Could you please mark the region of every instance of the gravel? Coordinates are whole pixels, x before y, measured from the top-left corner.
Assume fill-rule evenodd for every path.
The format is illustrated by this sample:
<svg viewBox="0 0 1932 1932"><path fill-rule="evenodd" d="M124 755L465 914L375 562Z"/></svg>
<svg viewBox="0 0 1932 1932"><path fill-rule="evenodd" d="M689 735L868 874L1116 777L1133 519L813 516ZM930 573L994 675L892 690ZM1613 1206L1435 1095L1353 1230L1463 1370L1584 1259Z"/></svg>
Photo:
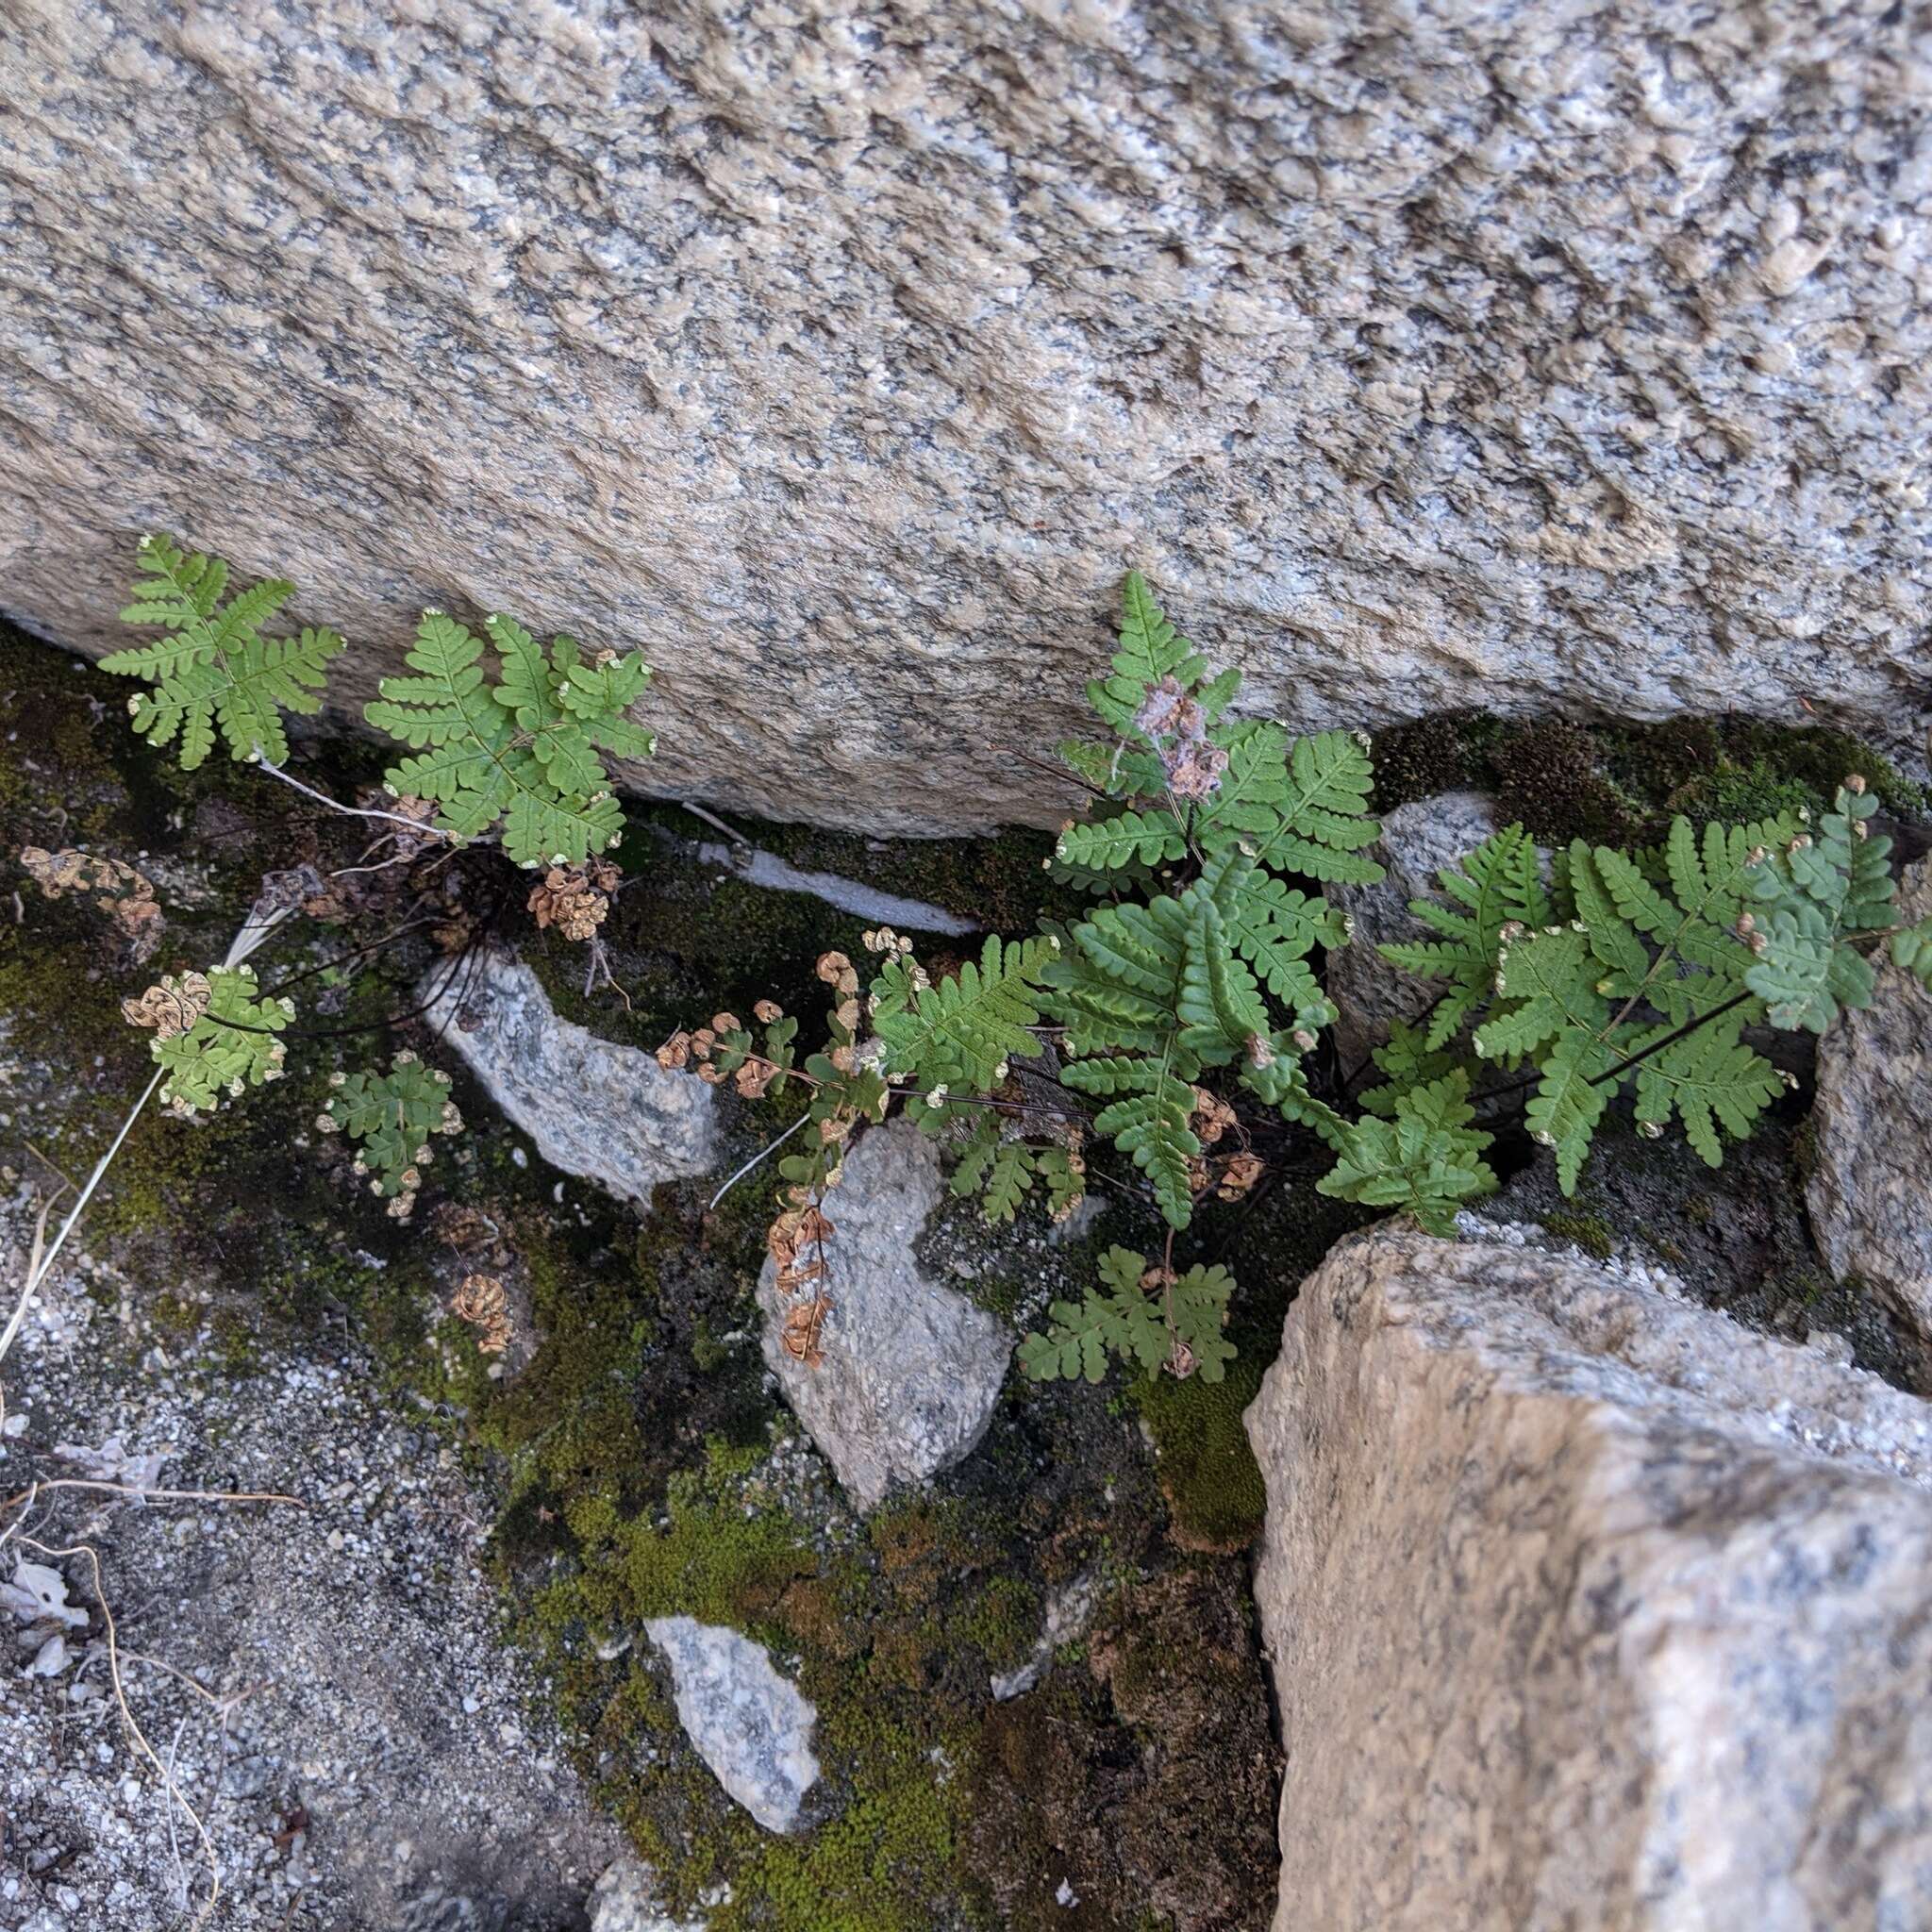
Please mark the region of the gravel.
<svg viewBox="0 0 1932 1932"><path fill-rule="evenodd" d="M211 1853L222 1881L215 1924L227 1932L585 1927L591 1887L620 1848L616 1830L594 1816L541 1713L541 1689L494 1634L499 1607L481 1565L491 1508L418 1412L385 1407L372 1364L344 1343L308 1335L298 1358L257 1351L238 1366L213 1339L159 1332L143 1313L173 1282L139 1280L82 1255L44 1284L1 1372L0 1495L76 1474L73 1449L110 1444L121 1458L161 1457L160 1482L174 1489L291 1491L308 1505L137 1501L93 1490L45 1490L6 1524L20 1532L0 1557L1 1576L23 1556L58 1571L86 1627L6 1615L0 1668L0 1932L163 1932L209 1898ZM116 1708L102 1607L86 1549L94 1552L118 1636L126 1700L155 1756L141 1750ZM0 1204L6 1283L22 1280L30 1207L22 1189ZM26 1672L58 1630L69 1655L50 1675ZM163 1764L186 1803L169 1800ZM186 1804L207 1825L204 1849Z"/></svg>

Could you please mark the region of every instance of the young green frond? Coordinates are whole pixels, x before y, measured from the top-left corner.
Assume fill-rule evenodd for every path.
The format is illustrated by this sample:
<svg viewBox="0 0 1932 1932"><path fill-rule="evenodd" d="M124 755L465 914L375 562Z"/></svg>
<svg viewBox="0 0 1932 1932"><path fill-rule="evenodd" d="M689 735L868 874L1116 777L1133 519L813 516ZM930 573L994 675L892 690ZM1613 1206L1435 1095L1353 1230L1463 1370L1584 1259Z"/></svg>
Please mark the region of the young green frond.
<svg viewBox="0 0 1932 1932"><path fill-rule="evenodd" d="M1145 1256L1115 1246L1098 1263L1102 1282L1077 1304L1060 1300L1051 1306L1048 1332L1028 1334L1018 1352L1023 1370L1033 1380L1075 1379L1100 1383L1115 1357L1152 1376L1164 1368L1180 1376L1199 1372L1205 1381L1219 1382L1234 1351L1222 1333L1234 1281L1224 1268L1196 1266L1174 1277L1148 1265Z"/></svg>
<svg viewBox="0 0 1932 1932"><path fill-rule="evenodd" d="M1420 976L1447 980L1448 988L1433 1010L1425 1044L1430 1051L1447 1045L1472 1012L1491 998L1506 929L1512 925L1532 929L1547 924L1553 912L1542 885L1536 848L1521 824L1514 824L1491 836L1455 867L1437 874L1445 897L1410 901L1409 911L1441 937L1432 940L1384 943L1377 949L1392 962Z"/></svg>
<svg viewBox="0 0 1932 1932"><path fill-rule="evenodd" d="M411 1052L397 1053L388 1073L362 1072L331 1077L333 1091L316 1125L325 1132L344 1131L358 1146L357 1172L370 1174L370 1191L389 1201L391 1217L407 1221L421 1183L421 1170L432 1160L431 1135L451 1135L461 1129L460 1114L449 1097L450 1076L426 1066Z"/></svg>
<svg viewBox="0 0 1932 1932"><path fill-rule="evenodd" d="M225 562L202 553L186 554L167 536L150 535L140 544L134 599L119 615L125 624L162 626L167 634L157 642L111 654L101 660L104 671L146 680L151 688L129 702L134 728L158 748L177 741L183 770L201 766L220 736L235 761L259 757L278 766L290 753L281 713L311 714L319 710L328 660L344 648L342 637L327 628L305 628L292 637L264 638L258 628L295 591L287 580L268 579L221 604L229 575Z"/></svg>
<svg viewBox="0 0 1932 1932"><path fill-rule="evenodd" d="M1887 862L1891 841L1866 829L1878 803L1860 781L1839 790L1832 811L1824 815L1815 835L1800 834L1755 860L1746 873L1745 888L1755 902L1746 934L1755 958L1744 974L1746 984L1767 1002L1767 1017L1774 1026L1823 1033L1843 1008L1870 1006L1876 979L1868 959L1849 942L1853 937L1891 929L1895 887Z"/></svg>
<svg viewBox="0 0 1932 1932"><path fill-rule="evenodd" d="M650 676L641 656L607 654L588 664L571 638L557 637L547 655L514 619L492 614L483 627L500 660L493 685L484 670L485 641L444 612L425 611L407 660L413 675L382 679L380 699L364 708L370 722L416 753L385 773L393 791L435 802L441 827L465 840L500 828L507 856L525 867L577 865L620 842L624 821L604 763L604 754L637 758L651 753L655 740L626 716Z"/></svg>
<svg viewBox="0 0 1932 1932"><path fill-rule="evenodd" d="M887 1049L886 1072L914 1077L923 1091L942 1085L984 1093L1002 1083L1011 1058L1032 1056L1039 1048L1029 1029L1041 1021L1039 988L1058 949L1058 941L1050 936L1004 944L997 937L988 937L978 963L966 962L957 976L921 987L913 981L904 961L895 958L883 968L873 987L873 1022Z"/></svg>
<svg viewBox="0 0 1932 1932"><path fill-rule="evenodd" d="M137 999L123 1001L123 1014L131 1024L154 1029L150 1055L167 1073L158 1092L161 1103L181 1117L213 1109L224 1096L239 1097L247 1086L258 1086L280 1077L285 1049L277 1036L287 1027L294 1010L291 1000L261 997L252 968L245 965L165 977Z"/></svg>
<svg viewBox="0 0 1932 1932"><path fill-rule="evenodd" d="M1473 1126L1474 1109L1468 1102L1469 1077L1459 1071L1399 1093L1387 1118L1365 1117L1343 1133L1335 1168L1315 1185L1328 1196L1410 1213L1426 1231L1444 1237L1453 1234L1455 1213L1462 1204L1496 1190L1496 1175L1480 1158L1493 1137Z"/></svg>

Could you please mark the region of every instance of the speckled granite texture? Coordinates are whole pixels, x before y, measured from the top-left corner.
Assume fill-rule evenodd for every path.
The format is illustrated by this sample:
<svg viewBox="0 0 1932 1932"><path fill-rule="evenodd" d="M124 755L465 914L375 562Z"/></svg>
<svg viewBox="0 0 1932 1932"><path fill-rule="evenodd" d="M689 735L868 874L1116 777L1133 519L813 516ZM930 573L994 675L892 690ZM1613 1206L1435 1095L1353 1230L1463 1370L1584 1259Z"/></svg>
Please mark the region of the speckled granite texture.
<svg viewBox="0 0 1932 1932"><path fill-rule="evenodd" d="M1255 1591L1279 1705L1288 1768L1281 1801L1282 1885L1274 1932L1683 1932L1722 1925L1782 1932L1932 1924L1932 1725L1921 1690L1932 1663L1932 1408L1833 1357L1752 1334L1677 1297L1669 1277L1540 1250L1505 1228L1459 1244L1386 1229L1342 1243L1306 1281L1246 1425L1270 1491Z"/></svg>
<svg viewBox="0 0 1932 1932"><path fill-rule="evenodd" d="M367 645L336 681L350 702L399 651L419 605L516 611L658 663L657 789L873 828L954 830L1059 814L1054 785L1007 754L1049 741L1077 705L1124 564L1146 567L1194 636L1252 674L1255 697L1298 725L1367 724L1457 705L1659 714L1680 708L1850 721L1897 746L1924 730L1929 594L1926 59L1910 9L1799 0L1774 5L1014 4L573 4L11 0L0 21L0 607L89 651L111 639L135 535L158 525L302 585L300 610Z"/></svg>

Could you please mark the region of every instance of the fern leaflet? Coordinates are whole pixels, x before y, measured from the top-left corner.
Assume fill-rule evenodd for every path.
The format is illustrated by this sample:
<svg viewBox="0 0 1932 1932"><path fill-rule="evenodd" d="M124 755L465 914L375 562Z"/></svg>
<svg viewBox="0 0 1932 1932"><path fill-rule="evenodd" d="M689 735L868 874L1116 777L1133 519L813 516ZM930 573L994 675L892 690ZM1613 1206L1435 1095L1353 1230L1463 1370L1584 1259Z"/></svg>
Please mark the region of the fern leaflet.
<svg viewBox="0 0 1932 1932"><path fill-rule="evenodd" d="M119 615L127 624L164 626L168 634L158 642L112 654L101 659L104 671L148 680L153 688L129 701L133 728L158 748L178 740L182 769L197 769L214 747L217 732L238 762L258 755L272 764L284 764L290 750L280 714L318 712L328 661L345 647L341 636L327 628L305 628L292 638L263 638L258 627L295 591L292 584L281 579L265 580L221 605L229 574L225 561L200 553L185 554L166 535L142 538L133 601Z"/></svg>

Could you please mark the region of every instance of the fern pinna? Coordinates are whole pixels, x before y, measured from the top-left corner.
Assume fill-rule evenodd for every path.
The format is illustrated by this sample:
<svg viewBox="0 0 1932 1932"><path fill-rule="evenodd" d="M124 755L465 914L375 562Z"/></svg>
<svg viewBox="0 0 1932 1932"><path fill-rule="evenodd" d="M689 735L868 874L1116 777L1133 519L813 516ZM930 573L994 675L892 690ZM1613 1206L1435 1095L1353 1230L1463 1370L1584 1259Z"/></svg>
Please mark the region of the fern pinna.
<svg viewBox="0 0 1932 1932"><path fill-rule="evenodd" d="M425 611L408 658L413 675L381 679L381 699L364 708L369 721L416 752L385 773L391 792L430 800L440 808L438 824L459 839L475 838L500 824L506 856L524 867L577 865L620 842L624 824L602 755L639 758L651 754L656 741L626 715L650 677L641 655L606 652L587 662L575 641L559 635L546 653L516 620L495 613L485 619L484 632L500 658L494 683L485 675L483 640L441 611Z"/></svg>
<svg viewBox="0 0 1932 1932"><path fill-rule="evenodd" d="M199 768L220 737L236 761L259 757L277 766L290 754L281 713L314 714L320 708L328 661L345 647L341 634L326 628L304 628L293 637L264 638L259 628L294 592L294 585L280 578L264 580L223 602L230 573L225 561L201 553L185 554L167 535L148 535L140 542L133 601L119 613L125 624L165 627L161 641L106 656L101 668L112 674L147 679L152 688L129 701L133 727L158 748L176 742L182 769Z"/></svg>

